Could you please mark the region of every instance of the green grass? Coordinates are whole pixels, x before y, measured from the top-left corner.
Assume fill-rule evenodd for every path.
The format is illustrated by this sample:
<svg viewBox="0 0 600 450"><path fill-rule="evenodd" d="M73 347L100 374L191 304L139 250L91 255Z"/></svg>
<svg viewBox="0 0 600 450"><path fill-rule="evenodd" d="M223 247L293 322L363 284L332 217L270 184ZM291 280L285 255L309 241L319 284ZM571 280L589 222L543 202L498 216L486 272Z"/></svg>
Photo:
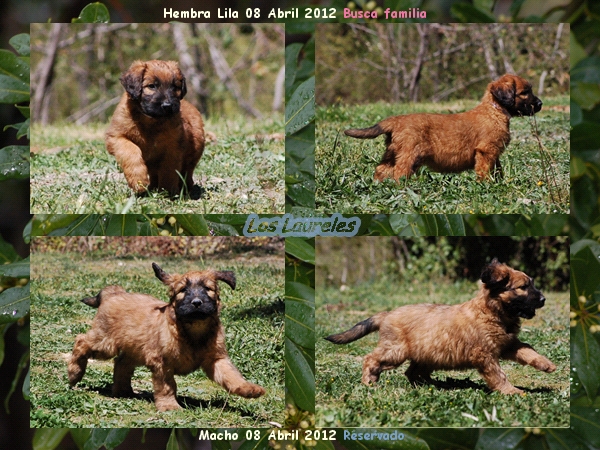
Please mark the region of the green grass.
<svg viewBox="0 0 600 450"><path fill-rule="evenodd" d="M383 136L370 140L353 139L342 134L344 129L368 127L389 116L419 112L443 113L465 111L475 106L476 102L469 101L438 104L405 104L393 105L380 103L356 106L332 106L317 109L316 152L315 172L316 180L316 208L322 212L359 213L397 213L408 212L431 213L485 213L489 214L524 213L569 213L569 128L568 97L544 99L544 108L536 116L541 141L553 160L552 168L558 188L553 189L556 202L552 200L546 179L543 174L540 152L529 118L512 118L511 123L511 142L501 157L504 178L496 181L477 182L473 170L457 174L439 174L424 168L408 180L402 178L399 183L389 179L379 184L372 179L385 149Z"/></svg>
<svg viewBox="0 0 600 450"><path fill-rule="evenodd" d="M452 390L441 389L430 385L413 387L404 375L407 363L394 370L384 372L376 386L368 387L361 384L362 358L377 346L378 333L373 334L347 345L333 345L322 337L342 331L379 311L392 309L408 303L458 303L471 299L477 288L474 284L455 284L435 282L416 284L407 283L400 286L394 283L379 282L375 284L364 284L341 292L330 287L317 294L316 329L316 402L317 410L316 427L521 427L525 426L564 427L569 426L569 304L568 293L546 293L547 302L534 319L524 321L520 338L558 365L556 372L549 374L508 361L500 362L511 384L531 390L520 396L506 396L496 392L489 393L483 380L475 370L461 371L437 371L432 374L433 379L443 380L447 377L467 380L470 385Z"/></svg>
<svg viewBox="0 0 600 450"><path fill-rule="evenodd" d="M284 269L282 255L229 259L212 259L209 263L181 259L111 258L85 257L75 254L41 253L32 255L31 348L31 427L163 427L167 426L190 427L267 427L270 420L282 421L284 406L283 323ZM188 375L176 377L178 398L185 409L163 413L157 412L153 403L151 373L145 368L137 368L132 383L136 398L112 398L110 394L113 368L112 361L90 360L84 379L74 388L68 387L66 362L77 334L87 332L96 311L80 302L81 298L95 294L105 285L118 284L130 291L148 293L166 301L166 287L155 278L150 264L155 260L166 272L183 272L204 267L235 271L238 283L235 292L223 285L221 291L222 308L221 316L225 329L228 350L234 363L246 378L267 388L266 395L258 399L245 399L229 394L199 370Z"/></svg>
<svg viewBox="0 0 600 450"><path fill-rule="evenodd" d="M223 213L276 213L284 211L284 157L283 124L281 115L276 115L259 120L251 120L245 117L205 123L205 131L216 134L217 142L208 142L203 155L194 173L194 181L205 189L200 200L181 199L171 200L165 193L153 192L147 197L136 197L129 188L115 160L105 149L104 136L107 124L100 124L80 126L70 125L32 126L31 191L31 212L36 213Z"/></svg>

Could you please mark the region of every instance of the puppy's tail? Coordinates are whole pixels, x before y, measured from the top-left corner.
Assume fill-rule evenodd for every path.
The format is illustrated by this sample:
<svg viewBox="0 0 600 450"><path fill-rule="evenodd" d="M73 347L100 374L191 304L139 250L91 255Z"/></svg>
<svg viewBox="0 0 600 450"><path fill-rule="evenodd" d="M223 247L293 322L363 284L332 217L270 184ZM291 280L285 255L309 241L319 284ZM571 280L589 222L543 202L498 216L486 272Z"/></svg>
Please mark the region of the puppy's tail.
<svg viewBox="0 0 600 450"><path fill-rule="evenodd" d="M377 124L371 127L362 129L353 129L345 130L344 133L348 136L361 139L371 139L376 137L387 132L387 131L382 128L381 124Z"/></svg>
<svg viewBox="0 0 600 450"><path fill-rule="evenodd" d="M100 306L101 298L100 292L98 295L94 297L90 297L82 299L81 300L83 303L89 306L94 308L98 308Z"/></svg>
<svg viewBox="0 0 600 450"><path fill-rule="evenodd" d="M84 304L97 309L100 305L103 297L107 295L111 295L125 293L125 290L119 286L108 286L101 290L97 296L93 297L88 297L81 300Z"/></svg>
<svg viewBox="0 0 600 450"><path fill-rule="evenodd" d="M358 323L353 327L345 332L328 336L325 339L335 344L344 344L352 342L361 338L371 333L379 330L382 321L388 313L386 312L381 312L365 320Z"/></svg>

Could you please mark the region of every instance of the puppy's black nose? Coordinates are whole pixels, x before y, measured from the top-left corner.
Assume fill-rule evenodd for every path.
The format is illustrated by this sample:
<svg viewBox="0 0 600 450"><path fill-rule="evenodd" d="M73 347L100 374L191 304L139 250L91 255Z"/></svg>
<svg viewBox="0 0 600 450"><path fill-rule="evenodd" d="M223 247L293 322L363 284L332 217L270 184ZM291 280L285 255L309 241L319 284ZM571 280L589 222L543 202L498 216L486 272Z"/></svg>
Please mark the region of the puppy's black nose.
<svg viewBox="0 0 600 450"><path fill-rule="evenodd" d="M166 101L161 104L161 108L166 111L168 111L172 109L172 103L170 101Z"/></svg>
<svg viewBox="0 0 600 450"><path fill-rule="evenodd" d="M203 304L203 300L197 297L195 297L191 302L193 306L198 307L202 305Z"/></svg>

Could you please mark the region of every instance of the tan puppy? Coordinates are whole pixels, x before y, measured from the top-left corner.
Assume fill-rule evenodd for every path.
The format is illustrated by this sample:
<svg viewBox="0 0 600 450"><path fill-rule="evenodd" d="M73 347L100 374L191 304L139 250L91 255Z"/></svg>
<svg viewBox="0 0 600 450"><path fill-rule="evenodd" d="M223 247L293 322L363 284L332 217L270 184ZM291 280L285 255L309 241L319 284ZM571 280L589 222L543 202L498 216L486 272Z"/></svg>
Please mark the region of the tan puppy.
<svg viewBox="0 0 600 450"><path fill-rule="evenodd" d="M186 93L185 79L176 62L153 60L151 61L135 61L120 79L125 91L115 111L106 135L106 145L108 152L114 156L121 167L129 185L135 193L142 194L151 189L165 189L172 197L180 194L185 185L188 194L195 198L199 198L199 193L191 191L194 186L192 174L204 150L205 138L201 115L195 107L183 99Z"/></svg>
<svg viewBox="0 0 600 450"><path fill-rule="evenodd" d="M380 331L379 344L372 353L365 356L363 365L362 382L368 385L379 380L381 371L394 369L407 360L411 361L405 374L413 384L432 383L431 373L436 370L477 369L490 388L506 394L523 393L509 382L499 363L499 359L509 359L545 372L552 372L557 368L550 360L539 354L529 345L520 341L517 337L520 329L520 318L533 318L536 310L544 305L545 297L534 287L533 280L524 273L510 268L494 259L483 271L481 277L482 285L476 297L465 303L457 305L445 305L423 304L404 306L390 312L381 312L359 323L346 332L325 337L335 344L349 343L375 331Z"/></svg>
<svg viewBox="0 0 600 450"><path fill-rule="evenodd" d="M79 382L84 375L89 357L106 360L115 357L114 368L114 382L112 390L114 396L129 396L133 394L131 380L136 366L147 366L152 373L155 405L159 412L181 408L176 399L175 375L184 375L201 368L206 372L207 376L231 393L248 398L257 398L265 393L264 388L245 380L230 360L226 349L224 331L219 318L220 304L218 281L224 281L234 290L236 282L233 272L208 270L189 272L183 275L165 273L157 264L152 263L155 274L169 289L170 302L166 303L148 295L127 292L119 286L109 286L101 290L97 296L81 300L86 304L98 309L90 331L77 336L68 367L68 378L72 386Z"/></svg>
<svg viewBox="0 0 600 450"><path fill-rule="evenodd" d="M382 134L386 134L386 150L380 163L376 169L374 179L380 181L390 177L398 181L400 177L408 178L424 165L437 172L459 172L475 168L478 181L489 177L492 170L501 175L500 155L510 141L509 121L512 116L530 116L541 110L542 101L533 94L530 83L518 76L506 74L489 84L480 104L470 111L454 114L414 114L390 117L369 128L345 130L345 134L352 137L364 139L374 138Z"/></svg>

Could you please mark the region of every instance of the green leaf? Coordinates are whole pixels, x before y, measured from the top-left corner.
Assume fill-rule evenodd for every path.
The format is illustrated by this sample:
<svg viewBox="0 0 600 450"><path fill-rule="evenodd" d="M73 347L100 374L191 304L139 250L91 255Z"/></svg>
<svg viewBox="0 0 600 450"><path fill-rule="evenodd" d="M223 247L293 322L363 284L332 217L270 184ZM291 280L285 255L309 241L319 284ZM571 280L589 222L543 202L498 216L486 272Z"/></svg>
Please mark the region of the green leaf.
<svg viewBox="0 0 600 450"><path fill-rule="evenodd" d="M17 56L11 51L0 49L0 75L17 80L29 89L30 79L30 66L28 58L21 58ZM27 101L29 98L29 91L26 99L20 101ZM0 85L0 89L4 88Z"/></svg>
<svg viewBox="0 0 600 450"><path fill-rule="evenodd" d="M60 443L69 430L65 428L55 429L51 429L45 428L35 430L32 446L33 446L33 450L52 450L56 448Z"/></svg>
<svg viewBox="0 0 600 450"><path fill-rule="evenodd" d="M29 146L18 146L14 145L0 149L0 181L8 179L24 179L28 178L30 174L29 151Z"/></svg>
<svg viewBox="0 0 600 450"><path fill-rule="evenodd" d="M83 449L83 447L90 436L92 431L91 429L85 429L80 428L76 429L70 429L70 433L73 440L76 444L79 449Z"/></svg>
<svg viewBox="0 0 600 450"><path fill-rule="evenodd" d="M17 130L16 136L18 140L19 139L25 136L29 138L30 123L30 119L27 119L23 122L19 122L21 123L6 125L4 128L4 132L8 129L13 128Z"/></svg>
<svg viewBox="0 0 600 450"><path fill-rule="evenodd" d="M17 104L16 108L22 113L25 118L30 119L30 107L28 106L18 106Z"/></svg>
<svg viewBox="0 0 600 450"><path fill-rule="evenodd" d="M27 258L10 264L0 265L0 276L10 277L15 278L29 278L30 274L30 259L28 256Z"/></svg>
<svg viewBox="0 0 600 450"><path fill-rule="evenodd" d="M31 236L44 236L49 234L54 231L68 226L80 218L80 215L74 214L36 214L32 221Z"/></svg>
<svg viewBox="0 0 600 450"><path fill-rule="evenodd" d="M14 36L9 40L10 45L22 56L30 56L30 35L27 33L22 33Z"/></svg>
<svg viewBox="0 0 600 450"><path fill-rule="evenodd" d="M349 450L363 450L367 449L388 450L427 450L430 448L423 439L414 436L401 429L369 428L352 428L340 432L338 439L343 446Z"/></svg>
<svg viewBox="0 0 600 450"><path fill-rule="evenodd" d="M127 214L113 214L110 218L108 224L106 228L106 236L133 236L137 235L137 224L135 215Z"/></svg>
<svg viewBox="0 0 600 450"><path fill-rule="evenodd" d="M289 45L285 49L285 85L286 91L289 91L293 85L296 76L298 56L302 48L303 44L299 43L294 43Z"/></svg>
<svg viewBox="0 0 600 450"><path fill-rule="evenodd" d="M437 428L431 428L418 431L417 436L425 440L429 446L430 450L444 450L450 448L454 450L469 450L473 449L479 437L480 432L476 429L459 429Z"/></svg>
<svg viewBox="0 0 600 450"><path fill-rule="evenodd" d="M14 262L18 259L18 255L15 250L13 246L3 240L0 235L0 264L5 264Z"/></svg>
<svg viewBox="0 0 600 450"><path fill-rule="evenodd" d="M468 3L464 2L453 3L450 9L452 15L457 18L460 22L467 23L492 23L496 21L494 16Z"/></svg>
<svg viewBox="0 0 600 450"><path fill-rule="evenodd" d="M570 264L571 268L571 292L570 299L572 307L578 308L578 296L590 297L597 292L600 284L600 280L597 276L600 271L600 244L594 241L590 240L588 241L579 241L579 246L572 245L571 250Z"/></svg>
<svg viewBox="0 0 600 450"><path fill-rule="evenodd" d="M210 232L207 223L205 219L202 215L180 214L173 215L179 224L189 235L196 236L209 236Z"/></svg>
<svg viewBox="0 0 600 450"><path fill-rule="evenodd" d="M516 448L516 447L523 439L526 433L523 429L485 429L482 434L474 450L503 450Z"/></svg>
<svg viewBox="0 0 600 450"><path fill-rule="evenodd" d="M548 428L544 430L544 435L549 450L591 450L596 449L598 444L593 445L588 442L584 442L581 438L582 434L576 433L570 429ZM572 414L571 416L571 427L573 428L574 419ZM596 426L596 433L598 432L597 425ZM597 437L596 440L598 442Z"/></svg>
<svg viewBox="0 0 600 450"><path fill-rule="evenodd" d="M586 392L589 399L593 401L596 397L600 383L600 379L598 375L600 372L600 345L593 334L589 332L588 327L579 322L573 331L571 331L571 364Z"/></svg>
<svg viewBox="0 0 600 450"><path fill-rule="evenodd" d="M265 430L261 430L260 440L247 440L242 443L238 449L239 450L265 450L270 449L268 438L268 434Z"/></svg>
<svg viewBox="0 0 600 450"><path fill-rule="evenodd" d="M600 86L593 83L576 82L572 84L570 92L571 94L571 98L584 109L590 110L600 102Z"/></svg>
<svg viewBox="0 0 600 450"><path fill-rule="evenodd" d="M575 434L590 444L596 448L600 448L600 412L597 407L591 407L571 406L571 427ZM574 447L568 447L569 450Z"/></svg>
<svg viewBox="0 0 600 450"><path fill-rule="evenodd" d="M23 396L25 400L29 400L30 398L30 368L28 368L27 374L26 374L23 385L22 390Z"/></svg>
<svg viewBox="0 0 600 450"><path fill-rule="evenodd" d="M570 176L571 180L576 180L582 177L586 173L587 169L585 162L580 158L572 155L570 163Z"/></svg>
<svg viewBox="0 0 600 450"><path fill-rule="evenodd" d="M304 82L295 90L286 106L285 112L286 122L285 129L286 135L291 135L308 125L312 121L314 120L315 112L314 100L315 94L315 80L314 76Z"/></svg>
<svg viewBox="0 0 600 450"><path fill-rule="evenodd" d="M7 103L12 104L26 102L30 100L29 88L29 84L9 76L0 74L0 103Z"/></svg>
<svg viewBox="0 0 600 450"><path fill-rule="evenodd" d="M106 450L111 450L123 442L129 432L129 429L93 429L90 437L84 446L84 450L98 450L100 447L105 446Z"/></svg>
<svg viewBox="0 0 600 450"><path fill-rule="evenodd" d="M290 237L286 238L285 245L285 250L286 252L300 260L315 265L315 251L314 246L312 246L303 239L299 237Z"/></svg>
<svg viewBox="0 0 600 450"><path fill-rule="evenodd" d="M422 217L424 224L424 232L423 234L431 236L464 236L466 235L463 217L457 214L451 214L447 215L441 214L424 214Z"/></svg>
<svg viewBox="0 0 600 450"><path fill-rule="evenodd" d="M173 428L170 434L170 436L166 446L166 450L179 450L179 445L176 434L176 430L177 429Z"/></svg>
<svg viewBox="0 0 600 450"><path fill-rule="evenodd" d="M315 412L315 380L313 368L314 366L314 359L310 359L310 355L286 336L285 339L285 381L286 387L297 405L302 409L311 412Z"/></svg>
<svg viewBox="0 0 600 450"><path fill-rule="evenodd" d="M314 293L314 289L301 283L291 282L286 282L286 288L285 311L285 333L288 338L297 344L308 349L315 349L315 344Z"/></svg>
<svg viewBox="0 0 600 450"><path fill-rule="evenodd" d="M0 323L6 323L13 322L23 317L29 313L30 305L30 287L29 283L22 287L15 287L7 289L0 293Z"/></svg>
<svg viewBox="0 0 600 450"><path fill-rule="evenodd" d="M110 22L110 15L108 10L104 4L97 2L95 3L91 3L84 7L77 19L73 19L71 23L106 23Z"/></svg>

